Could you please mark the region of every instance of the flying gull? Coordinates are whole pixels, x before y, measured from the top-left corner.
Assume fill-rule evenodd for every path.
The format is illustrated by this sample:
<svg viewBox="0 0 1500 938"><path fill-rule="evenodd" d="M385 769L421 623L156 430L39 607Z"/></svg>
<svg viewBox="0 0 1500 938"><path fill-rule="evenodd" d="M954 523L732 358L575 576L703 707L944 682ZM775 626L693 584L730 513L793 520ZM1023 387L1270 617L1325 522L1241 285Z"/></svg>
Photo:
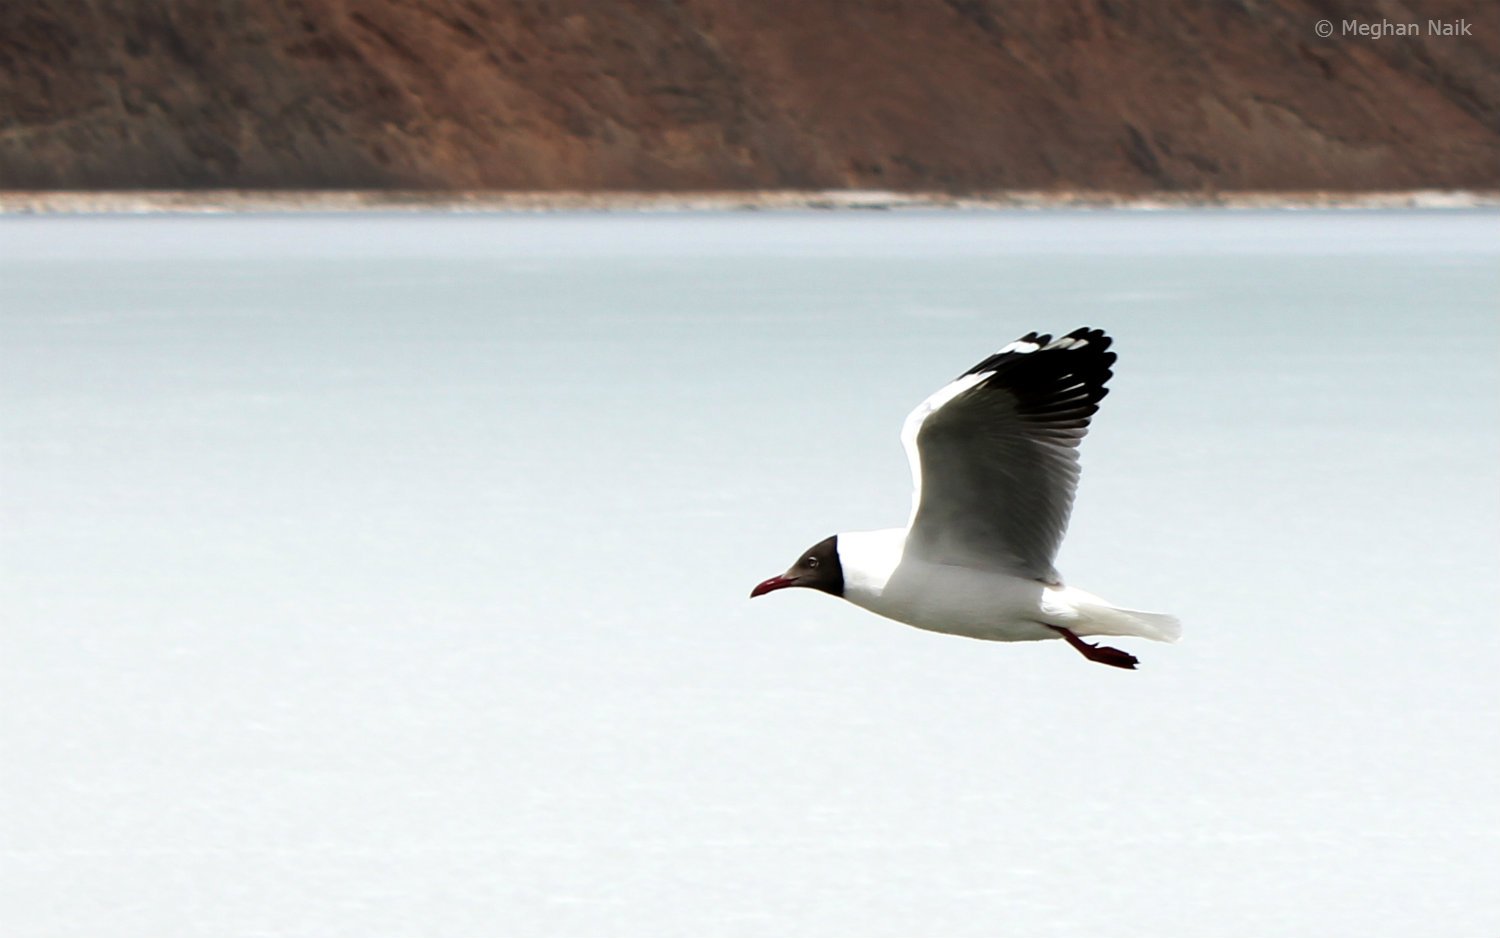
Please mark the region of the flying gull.
<svg viewBox="0 0 1500 938"><path fill-rule="evenodd" d="M915 486L911 516L905 528L835 534L808 549L787 572L756 585L751 598L789 587L811 588L840 597L877 614L926 630L994 641L1064 640L1091 661L1133 670L1139 659L1122 650L1083 641L1083 636L1129 636L1172 642L1180 635L1180 623L1169 615L1122 608L1063 582L1052 564L1067 526L1079 474L1077 450L1104 395L1116 357L1103 330L1080 328L1058 339L1033 332L1002 348L923 401L906 419L901 433Z"/></svg>

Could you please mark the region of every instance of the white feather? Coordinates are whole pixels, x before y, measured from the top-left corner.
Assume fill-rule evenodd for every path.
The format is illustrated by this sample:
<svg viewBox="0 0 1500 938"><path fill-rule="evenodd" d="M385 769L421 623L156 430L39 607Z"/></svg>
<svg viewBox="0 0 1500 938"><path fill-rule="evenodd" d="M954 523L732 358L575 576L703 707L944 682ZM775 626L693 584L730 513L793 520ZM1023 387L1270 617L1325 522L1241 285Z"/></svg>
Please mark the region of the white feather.
<svg viewBox="0 0 1500 938"><path fill-rule="evenodd" d="M959 395L982 382L994 372L984 372L962 376L932 394L921 403L908 415L903 424L901 439L908 460L913 481L912 503L908 526L914 521L920 504L922 485L922 472L917 437L926 418ZM1033 347L1035 343L1019 343Z"/></svg>

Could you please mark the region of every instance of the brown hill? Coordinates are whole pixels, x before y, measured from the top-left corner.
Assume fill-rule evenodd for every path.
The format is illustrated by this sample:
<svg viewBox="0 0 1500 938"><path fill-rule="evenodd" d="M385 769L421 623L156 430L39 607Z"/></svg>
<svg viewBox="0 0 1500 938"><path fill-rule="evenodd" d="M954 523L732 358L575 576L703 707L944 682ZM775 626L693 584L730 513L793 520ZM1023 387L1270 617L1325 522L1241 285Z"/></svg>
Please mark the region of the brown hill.
<svg viewBox="0 0 1500 938"><path fill-rule="evenodd" d="M197 0L95 0L0 5L0 188L329 188L681 190L789 188L1162 190L1482 188L1500 186L1500 5L1489 0L869 0L529 0ZM1420 24L1423 36L1344 36L1344 21ZM1466 20L1471 36L1426 36L1428 20ZM1315 34L1320 19L1335 25L1330 39Z"/></svg>

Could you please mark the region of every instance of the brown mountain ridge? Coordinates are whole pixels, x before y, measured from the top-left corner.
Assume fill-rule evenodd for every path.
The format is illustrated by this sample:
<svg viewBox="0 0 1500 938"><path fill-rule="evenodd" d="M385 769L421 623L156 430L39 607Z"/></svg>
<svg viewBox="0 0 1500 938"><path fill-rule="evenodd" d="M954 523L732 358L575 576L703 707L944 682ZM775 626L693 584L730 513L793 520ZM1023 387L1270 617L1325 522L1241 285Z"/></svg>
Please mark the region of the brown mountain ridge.
<svg viewBox="0 0 1500 938"><path fill-rule="evenodd" d="M1164 0L1148 3L1123 0L766 0L552 0L288 0L280 3L95 0L0 6L0 189L303 188L713 191L767 189L1230 191L1493 188L1500 184L1500 5L1483 0ZM1344 21L1422 23L1422 36L1342 35ZM1425 35L1427 21L1467 21L1468 36ZM1321 19L1336 27L1326 40L1315 31Z"/></svg>

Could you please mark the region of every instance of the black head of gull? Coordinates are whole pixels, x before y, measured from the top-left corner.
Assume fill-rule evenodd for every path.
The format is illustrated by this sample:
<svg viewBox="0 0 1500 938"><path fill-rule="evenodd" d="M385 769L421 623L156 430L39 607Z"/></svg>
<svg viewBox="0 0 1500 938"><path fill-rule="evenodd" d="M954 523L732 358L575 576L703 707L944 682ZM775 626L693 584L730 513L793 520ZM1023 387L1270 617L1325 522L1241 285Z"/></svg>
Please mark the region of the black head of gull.
<svg viewBox="0 0 1500 938"><path fill-rule="evenodd" d="M835 534L807 550L787 572L756 585L751 597L790 587L810 588L837 596L879 615L927 630L993 641L1064 640L1089 660L1133 670L1138 659L1122 650L1083 642L1080 636L1129 636L1175 642L1181 627L1172 616L1120 607L1065 583L1052 564L1068 524L1079 474L1078 449L1104 396L1116 359L1112 339L1101 330L1081 328L1059 338L1032 332L1005 346L924 400L907 418L901 434L915 485L911 515L905 528Z"/></svg>
<svg viewBox="0 0 1500 938"><path fill-rule="evenodd" d="M838 536L834 535L824 539L804 552L799 558L784 574L770 578L757 585L749 595L753 598L780 589L795 587L815 589L841 598L844 594L844 582L842 566L838 549Z"/></svg>

